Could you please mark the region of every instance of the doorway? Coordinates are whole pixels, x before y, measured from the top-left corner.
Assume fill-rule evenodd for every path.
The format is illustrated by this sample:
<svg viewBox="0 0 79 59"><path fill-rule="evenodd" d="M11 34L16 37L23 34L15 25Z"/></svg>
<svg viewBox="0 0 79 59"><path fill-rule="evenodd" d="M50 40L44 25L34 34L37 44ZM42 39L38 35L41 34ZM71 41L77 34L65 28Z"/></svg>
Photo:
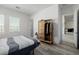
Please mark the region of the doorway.
<svg viewBox="0 0 79 59"><path fill-rule="evenodd" d="M67 46L75 47L74 42L74 18L72 14L70 15L63 15L63 35L62 44L69 45Z"/></svg>

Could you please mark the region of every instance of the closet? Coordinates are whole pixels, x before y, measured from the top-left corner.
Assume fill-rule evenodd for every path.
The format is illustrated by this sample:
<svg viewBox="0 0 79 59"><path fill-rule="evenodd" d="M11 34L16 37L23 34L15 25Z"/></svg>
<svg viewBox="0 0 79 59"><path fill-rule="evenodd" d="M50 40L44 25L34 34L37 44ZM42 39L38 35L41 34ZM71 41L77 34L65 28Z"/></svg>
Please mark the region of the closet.
<svg viewBox="0 0 79 59"><path fill-rule="evenodd" d="M49 44L53 43L53 25L52 20L40 20L38 23L38 36L40 40L40 41L49 43Z"/></svg>

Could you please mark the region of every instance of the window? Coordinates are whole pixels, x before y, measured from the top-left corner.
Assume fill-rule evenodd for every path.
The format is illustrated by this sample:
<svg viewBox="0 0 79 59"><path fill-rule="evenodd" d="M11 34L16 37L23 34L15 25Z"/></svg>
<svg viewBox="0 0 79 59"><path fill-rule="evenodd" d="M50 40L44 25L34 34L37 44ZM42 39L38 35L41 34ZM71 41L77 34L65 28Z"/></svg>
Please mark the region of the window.
<svg viewBox="0 0 79 59"><path fill-rule="evenodd" d="M19 32L20 30L20 19L17 17L10 16L9 19L9 31L12 32Z"/></svg>
<svg viewBox="0 0 79 59"><path fill-rule="evenodd" d="M0 32L4 32L4 15L0 15Z"/></svg>

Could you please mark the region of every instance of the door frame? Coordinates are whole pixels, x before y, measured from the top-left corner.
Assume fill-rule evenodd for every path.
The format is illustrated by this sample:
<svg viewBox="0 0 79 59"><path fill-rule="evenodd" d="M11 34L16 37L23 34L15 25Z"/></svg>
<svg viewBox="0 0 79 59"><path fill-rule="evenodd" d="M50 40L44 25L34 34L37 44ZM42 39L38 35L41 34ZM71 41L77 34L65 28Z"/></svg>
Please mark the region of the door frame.
<svg viewBox="0 0 79 59"><path fill-rule="evenodd" d="M79 44L78 39L78 14L79 8L75 8L74 13L74 34L75 46L78 50L79 49L78 46L78 42Z"/></svg>
<svg viewBox="0 0 79 59"><path fill-rule="evenodd" d="M79 8L77 11L77 32L75 32L77 35L77 49L79 49L79 25L78 27L79 23Z"/></svg>
<svg viewBox="0 0 79 59"><path fill-rule="evenodd" d="M64 32L65 24L64 26L65 20L65 16L68 16L73 15L73 19L74 21L74 14L63 14L62 17L62 43L65 35ZM75 22L73 22L73 23L74 23ZM74 27L75 29L75 26ZM74 43L75 45L75 42Z"/></svg>

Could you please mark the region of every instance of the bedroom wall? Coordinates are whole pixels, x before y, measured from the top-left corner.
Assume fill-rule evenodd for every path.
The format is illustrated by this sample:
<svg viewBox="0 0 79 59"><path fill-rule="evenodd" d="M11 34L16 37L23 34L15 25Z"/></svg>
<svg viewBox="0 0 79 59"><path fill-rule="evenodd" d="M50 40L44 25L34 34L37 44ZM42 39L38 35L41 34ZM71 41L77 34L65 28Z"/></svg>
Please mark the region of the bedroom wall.
<svg viewBox="0 0 79 59"><path fill-rule="evenodd" d="M32 21L28 15L14 10L9 9L5 7L0 6L0 14L3 14L5 17L5 24L5 28L8 28L8 26L6 26L6 25L10 24L7 22L9 21L8 17L11 16L15 16L20 18L20 29L21 27L20 32L16 32L10 33L8 29L5 29L5 31L2 35L2 33L0 34L0 38L3 37L7 37L11 36L20 35L31 36L32 32Z"/></svg>
<svg viewBox="0 0 79 59"><path fill-rule="evenodd" d="M32 16L33 21L34 25L33 24L34 29L33 27L33 31L34 33L33 34L34 36L37 31L38 33L38 21L42 19L43 19L47 20L45 19L52 19L54 28L53 33L54 31L53 35L54 33L54 43L59 44L60 42L60 27L59 29L60 25L59 19L62 17L59 17L60 13L59 12L59 5L57 4L53 4L53 5L37 13Z"/></svg>
<svg viewBox="0 0 79 59"><path fill-rule="evenodd" d="M74 8L73 10L74 5L72 4L73 5L70 4L68 5L66 5L62 7L62 15L67 14L74 14Z"/></svg>

